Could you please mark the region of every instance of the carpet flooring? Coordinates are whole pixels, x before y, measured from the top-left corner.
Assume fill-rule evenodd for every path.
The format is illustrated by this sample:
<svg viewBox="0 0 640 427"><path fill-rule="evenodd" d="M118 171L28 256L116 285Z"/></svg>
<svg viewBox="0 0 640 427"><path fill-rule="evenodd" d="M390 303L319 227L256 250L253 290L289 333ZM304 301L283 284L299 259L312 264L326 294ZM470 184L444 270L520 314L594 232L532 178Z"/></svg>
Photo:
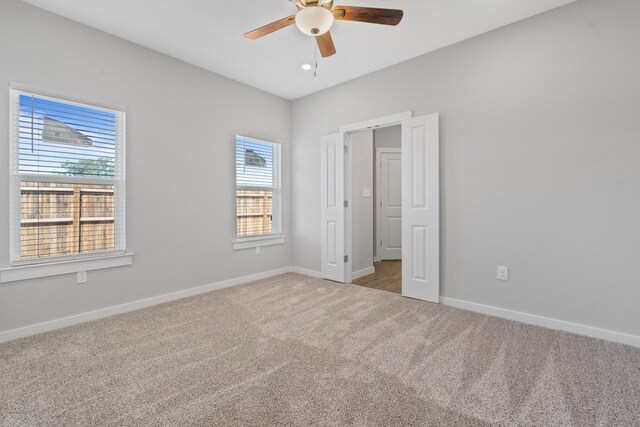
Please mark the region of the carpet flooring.
<svg viewBox="0 0 640 427"><path fill-rule="evenodd" d="M640 349L523 324L405 298L394 294L352 285L343 285L294 274L288 274L9 342L0 346L0 426L114 426L357 425L366 426L433 425L640 426Z"/></svg>

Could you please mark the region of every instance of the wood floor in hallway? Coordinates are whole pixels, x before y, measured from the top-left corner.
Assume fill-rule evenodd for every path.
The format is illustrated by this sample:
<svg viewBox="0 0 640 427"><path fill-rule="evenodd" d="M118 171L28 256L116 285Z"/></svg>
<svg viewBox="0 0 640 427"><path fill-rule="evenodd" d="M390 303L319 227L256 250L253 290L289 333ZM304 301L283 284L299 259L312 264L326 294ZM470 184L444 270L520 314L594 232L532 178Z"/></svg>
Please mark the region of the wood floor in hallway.
<svg viewBox="0 0 640 427"><path fill-rule="evenodd" d="M374 262L375 273L356 279L352 283L360 286L401 294L401 279L402 265L401 260L391 260L387 261Z"/></svg>

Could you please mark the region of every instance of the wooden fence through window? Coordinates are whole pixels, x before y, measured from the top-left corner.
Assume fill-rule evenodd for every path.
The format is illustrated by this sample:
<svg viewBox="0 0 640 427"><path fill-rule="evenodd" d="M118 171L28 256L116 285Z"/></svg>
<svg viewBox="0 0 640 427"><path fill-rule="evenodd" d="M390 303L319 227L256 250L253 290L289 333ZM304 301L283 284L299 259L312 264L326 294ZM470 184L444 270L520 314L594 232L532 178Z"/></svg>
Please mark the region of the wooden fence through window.
<svg viewBox="0 0 640 427"><path fill-rule="evenodd" d="M272 191L238 190L236 199L237 207L237 234L239 237L264 234L270 234L272 231L273 210L272 209Z"/></svg>
<svg viewBox="0 0 640 427"><path fill-rule="evenodd" d="M27 260L36 258L115 250L115 218L114 189L112 185L65 184L59 183L22 182L21 190L21 259Z"/></svg>
<svg viewBox="0 0 640 427"><path fill-rule="evenodd" d="M21 259L26 260L39 258L115 250L114 186L110 185L99 185L29 182L23 182L21 188ZM236 199L237 207L237 236L245 236L269 234L273 231L273 196L271 191L238 190Z"/></svg>

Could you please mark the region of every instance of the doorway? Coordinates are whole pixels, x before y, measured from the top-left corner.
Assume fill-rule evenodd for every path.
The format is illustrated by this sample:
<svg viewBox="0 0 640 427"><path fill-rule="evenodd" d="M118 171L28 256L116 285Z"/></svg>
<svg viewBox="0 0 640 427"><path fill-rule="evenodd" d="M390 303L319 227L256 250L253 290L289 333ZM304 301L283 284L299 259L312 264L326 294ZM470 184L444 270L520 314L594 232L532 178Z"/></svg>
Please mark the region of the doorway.
<svg viewBox="0 0 640 427"><path fill-rule="evenodd" d="M358 285L401 294L402 288L402 226L401 163L402 159L401 138L401 124L350 133L345 142L348 148L345 154L345 182L349 200L352 220L351 239L352 266L351 283Z"/></svg>
<svg viewBox="0 0 640 427"><path fill-rule="evenodd" d="M321 248L321 277L343 283L352 283L354 257L352 233L354 229L353 209L353 198L350 174L353 158L350 154L350 143L352 136L360 132L399 125L401 129L401 147L402 151L401 170L401 250L402 268L401 291L403 296L439 303L439 255L440 251L439 230L439 114L416 117L407 112L340 127L340 132L321 137L321 222L320 226Z"/></svg>

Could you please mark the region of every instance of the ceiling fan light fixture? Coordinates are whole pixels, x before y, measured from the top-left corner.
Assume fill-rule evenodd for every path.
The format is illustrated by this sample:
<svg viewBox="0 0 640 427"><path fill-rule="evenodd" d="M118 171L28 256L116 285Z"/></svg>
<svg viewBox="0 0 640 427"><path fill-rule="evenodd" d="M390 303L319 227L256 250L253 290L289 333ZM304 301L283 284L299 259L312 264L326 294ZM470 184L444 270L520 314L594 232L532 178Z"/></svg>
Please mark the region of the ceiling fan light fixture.
<svg viewBox="0 0 640 427"><path fill-rule="evenodd" d="M295 17L295 22L300 31L309 36L318 36L324 34L330 30L334 20L334 16L328 9L318 6L308 6L297 13Z"/></svg>

